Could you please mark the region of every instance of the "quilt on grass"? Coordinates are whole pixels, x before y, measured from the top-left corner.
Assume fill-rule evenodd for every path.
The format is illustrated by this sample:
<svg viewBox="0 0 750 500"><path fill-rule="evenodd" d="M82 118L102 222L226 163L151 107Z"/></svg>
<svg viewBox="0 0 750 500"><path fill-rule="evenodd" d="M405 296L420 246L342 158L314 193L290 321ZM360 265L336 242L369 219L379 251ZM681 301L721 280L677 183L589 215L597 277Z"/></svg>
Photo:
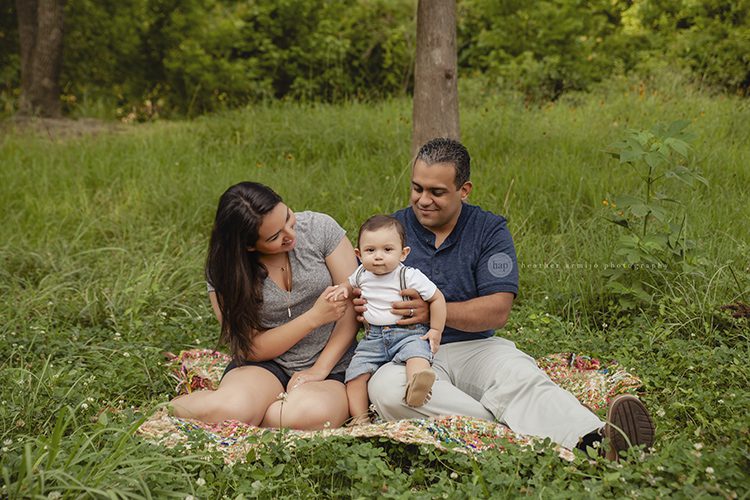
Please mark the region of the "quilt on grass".
<svg viewBox="0 0 750 500"><path fill-rule="evenodd" d="M505 442L528 446L533 442L533 438L516 434L502 424L469 417L453 416L425 419L414 419L386 422L377 420L374 424L343 428L334 428L317 431L280 430L260 428L235 421L226 421L220 424L208 424L194 420L182 419L169 415L166 409L160 409L140 426L138 433L155 444L167 447L183 446L190 448L194 442L221 453L227 463L244 462L253 449L264 446L270 441L280 441L292 447L298 439L327 437L360 438L383 437L399 442L431 446L441 449L469 453L491 449L502 449ZM571 353L556 353L538 359L537 363L555 383L572 393L584 404L595 410L605 408L611 398L618 394L633 393L641 386L641 381L615 362L604 363L597 359ZM216 351L196 349L168 355L171 372L176 381L176 394L216 388L230 356ZM561 457L572 460L571 452L559 446L558 451Z"/></svg>

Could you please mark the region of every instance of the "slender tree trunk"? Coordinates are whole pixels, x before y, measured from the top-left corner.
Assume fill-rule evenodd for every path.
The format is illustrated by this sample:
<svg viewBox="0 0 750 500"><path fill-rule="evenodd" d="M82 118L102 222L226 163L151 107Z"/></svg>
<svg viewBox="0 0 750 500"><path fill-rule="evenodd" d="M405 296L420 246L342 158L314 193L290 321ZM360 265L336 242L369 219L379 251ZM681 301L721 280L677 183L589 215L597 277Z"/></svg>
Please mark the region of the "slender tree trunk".
<svg viewBox="0 0 750 500"><path fill-rule="evenodd" d="M16 7L19 31L19 42L21 61L21 93L19 107L22 113L29 113L33 110L33 106L28 100L28 92L31 86L31 71L37 28L36 18L37 16L37 4L36 0L16 0Z"/></svg>
<svg viewBox="0 0 750 500"><path fill-rule="evenodd" d="M412 153L415 154L420 146L431 139L441 136L460 140L457 78L456 9L456 0L419 0L417 16L417 35L413 108L413 124Z"/></svg>
<svg viewBox="0 0 750 500"><path fill-rule="evenodd" d="M63 20L63 11L65 0L16 0L16 8L18 17L21 64L21 96L18 110L23 114L37 114L50 117L55 117L61 114L59 79L62 62Z"/></svg>

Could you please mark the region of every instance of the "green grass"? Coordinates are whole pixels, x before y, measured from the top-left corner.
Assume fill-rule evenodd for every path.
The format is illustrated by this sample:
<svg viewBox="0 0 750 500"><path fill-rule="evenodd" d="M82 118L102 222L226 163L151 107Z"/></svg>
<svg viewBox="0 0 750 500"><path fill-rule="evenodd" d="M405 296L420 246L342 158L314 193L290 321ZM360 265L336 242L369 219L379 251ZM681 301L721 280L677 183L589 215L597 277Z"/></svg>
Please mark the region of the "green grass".
<svg viewBox="0 0 750 500"><path fill-rule="evenodd" d="M245 466L226 467L219 457L153 447L132 435L138 421L172 396L173 384L162 364L161 352L216 345L217 327L206 300L202 264L217 197L233 182L255 180L272 185L294 209L322 210L334 216L353 236L360 222L373 213L393 211L407 204L411 102L400 100L375 105L309 106L278 104L180 122L146 124L84 138L56 140L19 131L0 138L0 294L0 377L1 497L108 496L114 497L367 496L531 496L748 496L750 461L750 399L748 323L731 320L716 308L737 300L750 301L750 195L750 104L743 100L705 96L682 89L666 94L634 91L612 84L589 95L572 95L553 105L530 109L513 96L467 95L462 104L462 136L473 157L473 202L507 216L518 249L522 288L505 335L534 356L567 349L619 360L645 379L645 400L658 423L656 453L620 466L600 462L563 463L548 449L535 453L511 448L507 454L485 453L481 459L383 441L312 441L292 450L272 446ZM627 128L644 128L678 119L692 120L698 164L711 186L694 193L675 188L687 207L690 231L708 262L700 275L666 275L652 308L624 314L605 290L600 267L612 261L618 228L604 221L603 199L637 190L640 182L601 151Z"/></svg>

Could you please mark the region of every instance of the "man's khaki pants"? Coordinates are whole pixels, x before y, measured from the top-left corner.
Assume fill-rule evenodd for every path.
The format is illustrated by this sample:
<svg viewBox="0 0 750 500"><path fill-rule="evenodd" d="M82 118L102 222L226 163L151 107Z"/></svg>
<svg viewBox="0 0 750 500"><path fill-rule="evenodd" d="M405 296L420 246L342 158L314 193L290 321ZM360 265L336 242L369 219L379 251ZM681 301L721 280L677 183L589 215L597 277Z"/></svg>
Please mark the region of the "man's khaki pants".
<svg viewBox="0 0 750 500"><path fill-rule="evenodd" d="M534 359L516 348L514 342L497 337L441 345L435 356L433 365L437 378L433 386L431 400L422 407L414 408L407 406L403 400L407 382L404 364L389 363L381 367L372 377L368 384L369 396L381 417L387 420L453 415L469 416L502 422L516 433L549 438L566 448L573 449L581 437L603 426L603 422L576 399L573 395L554 384L544 372L538 368Z"/></svg>

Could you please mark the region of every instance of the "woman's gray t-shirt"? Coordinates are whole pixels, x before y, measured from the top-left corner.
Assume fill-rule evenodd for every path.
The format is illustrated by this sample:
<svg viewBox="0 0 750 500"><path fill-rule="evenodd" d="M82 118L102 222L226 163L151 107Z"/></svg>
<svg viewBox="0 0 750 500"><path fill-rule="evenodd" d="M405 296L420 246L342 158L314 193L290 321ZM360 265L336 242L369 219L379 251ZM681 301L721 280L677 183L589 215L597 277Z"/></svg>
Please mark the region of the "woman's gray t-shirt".
<svg viewBox="0 0 750 500"><path fill-rule="evenodd" d="M334 251L346 234L342 227L330 216L316 212L307 211L296 213L296 246L289 254L292 277L292 287L291 292L281 289L271 278L266 278L263 285L263 302L261 312L261 318L266 328L271 329L282 325L290 321L289 310L293 319L310 310L324 289L333 284L325 259ZM329 323L313 330L287 351L274 359L288 374L311 367L316 361L329 339L335 323ZM350 361L353 352L354 340L352 346L331 371L331 373L344 372ZM209 291L213 290L209 283Z"/></svg>

